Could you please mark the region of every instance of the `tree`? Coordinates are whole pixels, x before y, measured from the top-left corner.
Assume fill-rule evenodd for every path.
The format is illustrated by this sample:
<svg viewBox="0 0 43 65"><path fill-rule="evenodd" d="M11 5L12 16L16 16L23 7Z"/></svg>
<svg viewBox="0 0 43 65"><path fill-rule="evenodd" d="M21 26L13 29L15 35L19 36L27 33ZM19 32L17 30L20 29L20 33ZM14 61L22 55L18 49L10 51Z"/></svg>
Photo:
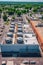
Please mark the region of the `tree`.
<svg viewBox="0 0 43 65"><path fill-rule="evenodd" d="M34 9L33 12L37 12L37 9Z"/></svg>
<svg viewBox="0 0 43 65"><path fill-rule="evenodd" d="M20 16L21 16L21 11L20 10L16 10L17 15Z"/></svg>
<svg viewBox="0 0 43 65"><path fill-rule="evenodd" d="M12 20L14 21L15 20L15 16L12 16Z"/></svg>
<svg viewBox="0 0 43 65"><path fill-rule="evenodd" d="M0 14L0 19L1 17L1 12Z"/></svg>
<svg viewBox="0 0 43 65"><path fill-rule="evenodd" d="M14 13L15 12L11 10L9 11L8 12L9 15L13 15Z"/></svg>
<svg viewBox="0 0 43 65"><path fill-rule="evenodd" d="M22 9L22 13L26 14L24 13L28 12L24 9L23 11Z"/></svg>
<svg viewBox="0 0 43 65"><path fill-rule="evenodd" d="M3 16L3 20L6 21L7 21L7 15L5 13Z"/></svg>
<svg viewBox="0 0 43 65"><path fill-rule="evenodd" d="M9 8L11 9L8 9L7 13L10 15L13 15L15 10L14 8Z"/></svg>
<svg viewBox="0 0 43 65"><path fill-rule="evenodd" d="M0 7L0 13L2 13L2 9Z"/></svg>
<svg viewBox="0 0 43 65"><path fill-rule="evenodd" d="M42 18L43 20L43 15Z"/></svg>
<svg viewBox="0 0 43 65"><path fill-rule="evenodd" d="M17 14L19 16L21 16L21 12L19 10Z"/></svg>

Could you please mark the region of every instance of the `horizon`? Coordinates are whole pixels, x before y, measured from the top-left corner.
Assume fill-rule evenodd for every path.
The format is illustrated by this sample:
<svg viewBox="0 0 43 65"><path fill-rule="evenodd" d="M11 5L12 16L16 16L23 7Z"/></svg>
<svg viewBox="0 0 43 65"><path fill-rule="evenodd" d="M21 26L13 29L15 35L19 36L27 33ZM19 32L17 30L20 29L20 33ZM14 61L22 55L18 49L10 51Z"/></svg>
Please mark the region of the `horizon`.
<svg viewBox="0 0 43 65"><path fill-rule="evenodd" d="M10 1L6 0L0 0L0 2L43 2L43 0L8 0Z"/></svg>
<svg viewBox="0 0 43 65"><path fill-rule="evenodd" d="M25 2L27 1L0 1L1 2ZM37 3L37 2L31 1L30 4L32 2ZM40 2L39 0L40 3L43 3L43 1ZM29 2L30 1L27 2L28 4Z"/></svg>

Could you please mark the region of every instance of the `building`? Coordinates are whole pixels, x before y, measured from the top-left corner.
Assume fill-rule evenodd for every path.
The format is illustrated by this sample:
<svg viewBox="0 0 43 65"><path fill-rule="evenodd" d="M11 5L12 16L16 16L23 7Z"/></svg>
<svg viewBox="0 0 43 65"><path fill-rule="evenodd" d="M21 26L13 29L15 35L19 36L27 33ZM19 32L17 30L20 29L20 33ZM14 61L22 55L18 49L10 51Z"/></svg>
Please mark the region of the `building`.
<svg viewBox="0 0 43 65"><path fill-rule="evenodd" d="M40 48L39 45L30 45L32 44L28 45L24 44L26 45L22 44L17 44L11 45L13 44L7 45L8 44L4 45L1 45L1 51L2 57L40 57L41 56L40 52Z"/></svg>

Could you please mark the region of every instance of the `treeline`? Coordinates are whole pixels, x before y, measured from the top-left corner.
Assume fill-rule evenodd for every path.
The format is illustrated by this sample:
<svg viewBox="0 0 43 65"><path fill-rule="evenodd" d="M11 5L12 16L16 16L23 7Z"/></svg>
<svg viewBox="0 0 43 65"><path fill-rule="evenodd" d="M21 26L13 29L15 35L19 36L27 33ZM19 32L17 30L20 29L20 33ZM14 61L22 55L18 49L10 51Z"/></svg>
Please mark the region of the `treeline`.
<svg viewBox="0 0 43 65"><path fill-rule="evenodd" d="M39 11L37 10L40 10L40 8L43 8L43 4L41 2L40 4L36 3L30 3L22 4L24 3L20 4L15 4L13 5L12 3L12 6L9 2L10 5L6 4L8 5L2 4L4 5L0 5L0 16L1 18L1 13L3 13L3 18L6 22L8 16L16 14L16 15L21 16L23 14L29 13L30 9L31 10L35 13ZM32 9L33 9L34 10L32 10ZM14 17L13 16L13 18L14 18Z"/></svg>

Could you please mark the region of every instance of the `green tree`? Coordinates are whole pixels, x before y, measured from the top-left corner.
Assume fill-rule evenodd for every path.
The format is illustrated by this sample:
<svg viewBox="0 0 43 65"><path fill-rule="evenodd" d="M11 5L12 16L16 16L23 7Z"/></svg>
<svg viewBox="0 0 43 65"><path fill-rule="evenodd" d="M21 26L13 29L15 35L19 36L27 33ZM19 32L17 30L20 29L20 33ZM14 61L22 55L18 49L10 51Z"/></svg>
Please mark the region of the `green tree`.
<svg viewBox="0 0 43 65"><path fill-rule="evenodd" d="M16 10L17 15L20 16L21 16L21 11L20 10Z"/></svg>
<svg viewBox="0 0 43 65"><path fill-rule="evenodd" d="M3 20L6 21L7 21L7 15L5 13L3 16Z"/></svg>
<svg viewBox="0 0 43 65"><path fill-rule="evenodd" d="M2 13L2 9L0 7L0 13Z"/></svg>
<svg viewBox="0 0 43 65"><path fill-rule="evenodd" d="M26 14L25 13L27 12L25 8L23 11L22 9L22 13Z"/></svg>

